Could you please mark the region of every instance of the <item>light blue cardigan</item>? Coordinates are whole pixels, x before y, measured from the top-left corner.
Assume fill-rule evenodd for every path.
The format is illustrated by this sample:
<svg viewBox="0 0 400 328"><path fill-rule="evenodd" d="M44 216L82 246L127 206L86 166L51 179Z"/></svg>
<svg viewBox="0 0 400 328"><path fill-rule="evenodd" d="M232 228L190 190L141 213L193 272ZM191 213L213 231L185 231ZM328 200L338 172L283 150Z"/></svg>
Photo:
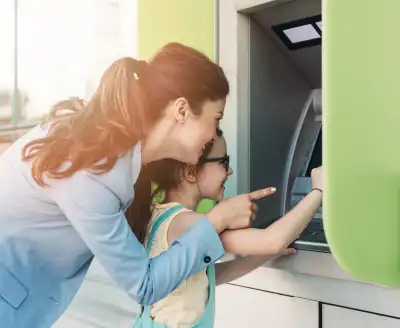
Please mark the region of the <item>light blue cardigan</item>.
<svg viewBox="0 0 400 328"><path fill-rule="evenodd" d="M98 176L81 170L70 178L50 182L50 187L42 188L35 183L31 175L31 166L21 160L21 150L28 141L45 136L46 130L40 125L16 141L0 158L0 326L6 328L49 328L67 308L80 286L94 254L117 284L141 304L151 304L163 298L190 276L223 257L224 250L218 235L209 221L205 218L201 220L189 231L175 242L169 250L158 257L150 260L144 248L134 236L124 216L124 211L134 198L133 185L138 176L141 164L140 144L118 161L112 171Z"/></svg>

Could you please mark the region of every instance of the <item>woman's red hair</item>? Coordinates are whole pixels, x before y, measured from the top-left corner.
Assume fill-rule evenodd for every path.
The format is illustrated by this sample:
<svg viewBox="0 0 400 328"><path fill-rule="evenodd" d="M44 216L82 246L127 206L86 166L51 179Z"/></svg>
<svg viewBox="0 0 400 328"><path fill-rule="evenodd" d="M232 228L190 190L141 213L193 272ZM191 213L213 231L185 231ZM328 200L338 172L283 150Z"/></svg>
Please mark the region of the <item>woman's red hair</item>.
<svg viewBox="0 0 400 328"><path fill-rule="evenodd" d="M195 114L200 114L205 101L214 101L223 99L229 94L229 84L221 68L197 50L177 43L170 43L159 50L149 63L129 58L123 58L115 61L104 73L96 91L88 102L75 98L59 102L53 106L49 116L49 131L46 137L31 141L23 148L22 159L32 163L32 177L41 186L46 186L45 177L60 179L69 177L80 170L89 170L100 174L112 169L119 157L125 154L146 137L153 124L162 116L168 104L180 97L184 97ZM142 172L135 186L135 200L130 213L149 216L151 196L150 182Z"/></svg>

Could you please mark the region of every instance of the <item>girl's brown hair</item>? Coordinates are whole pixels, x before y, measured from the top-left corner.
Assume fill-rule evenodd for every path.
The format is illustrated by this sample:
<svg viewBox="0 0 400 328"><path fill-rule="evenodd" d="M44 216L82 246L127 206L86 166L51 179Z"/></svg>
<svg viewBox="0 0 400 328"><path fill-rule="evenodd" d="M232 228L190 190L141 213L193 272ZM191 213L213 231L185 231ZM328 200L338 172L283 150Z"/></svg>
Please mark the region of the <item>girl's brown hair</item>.
<svg viewBox="0 0 400 328"><path fill-rule="evenodd" d="M55 179L61 179L69 177L80 170L90 170L101 174L113 168L119 157L124 155L139 141L145 139L151 127L161 116L168 103L180 97L186 98L194 114L200 114L204 101L215 101L225 98L229 91L228 82L221 68L200 52L192 48L176 43L170 43L163 47L149 63L131 58L123 58L116 61L106 70L95 93L88 102L78 99L65 100L54 105L49 116L49 131L46 137L31 141L23 147L22 157L24 161L32 161L32 176L39 185L45 186L45 176ZM135 203L138 204L141 200L142 189L144 198L150 189L149 182L142 175L134 188L137 189Z"/></svg>
<svg viewBox="0 0 400 328"><path fill-rule="evenodd" d="M128 209L125 214L129 224L139 241L144 242L151 216L150 211L153 199L159 202L164 201L168 190L175 188L179 186L183 178L182 172L189 165L172 159L164 159L147 164L142 170L141 177L135 185L135 189L143 191L138 197ZM206 145L206 146L198 164L193 167L198 173L203 168L204 164L203 159L208 158L213 146L212 142ZM142 182L146 180L153 182L157 187L153 192L151 189L149 184ZM221 130L217 127L217 137L221 137L223 134ZM143 188L147 188L145 192Z"/></svg>

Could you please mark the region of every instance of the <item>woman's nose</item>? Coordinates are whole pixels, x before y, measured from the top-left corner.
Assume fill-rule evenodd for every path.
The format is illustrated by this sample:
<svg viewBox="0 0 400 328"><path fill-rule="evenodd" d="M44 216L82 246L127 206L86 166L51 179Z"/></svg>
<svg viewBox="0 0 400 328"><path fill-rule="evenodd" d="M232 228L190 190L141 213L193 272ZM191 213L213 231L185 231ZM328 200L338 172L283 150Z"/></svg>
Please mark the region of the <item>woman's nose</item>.
<svg viewBox="0 0 400 328"><path fill-rule="evenodd" d="M227 176L229 176L233 174L233 171L231 167L228 168Z"/></svg>

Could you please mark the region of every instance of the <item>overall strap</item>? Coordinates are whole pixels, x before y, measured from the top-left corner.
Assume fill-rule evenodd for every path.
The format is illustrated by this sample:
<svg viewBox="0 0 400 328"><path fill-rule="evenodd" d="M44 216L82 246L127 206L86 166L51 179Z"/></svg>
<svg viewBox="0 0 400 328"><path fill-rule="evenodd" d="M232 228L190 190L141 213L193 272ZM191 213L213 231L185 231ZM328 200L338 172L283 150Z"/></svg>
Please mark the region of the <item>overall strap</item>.
<svg viewBox="0 0 400 328"><path fill-rule="evenodd" d="M175 205L162 213L155 221L150 232L146 247L146 250L148 254L150 253L151 245L157 231L164 221L168 219L171 215L175 214L178 211L184 208L182 205Z"/></svg>
<svg viewBox="0 0 400 328"><path fill-rule="evenodd" d="M183 206L179 205L175 205L162 213L154 222L147 241L146 250L147 254L149 254L151 249L152 243L153 240L157 231L165 220L166 220L178 211L184 208ZM150 304L145 306L142 306L142 310L137 322L136 323L133 328L154 328L156 324L151 318L151 308Z"/></svg>

